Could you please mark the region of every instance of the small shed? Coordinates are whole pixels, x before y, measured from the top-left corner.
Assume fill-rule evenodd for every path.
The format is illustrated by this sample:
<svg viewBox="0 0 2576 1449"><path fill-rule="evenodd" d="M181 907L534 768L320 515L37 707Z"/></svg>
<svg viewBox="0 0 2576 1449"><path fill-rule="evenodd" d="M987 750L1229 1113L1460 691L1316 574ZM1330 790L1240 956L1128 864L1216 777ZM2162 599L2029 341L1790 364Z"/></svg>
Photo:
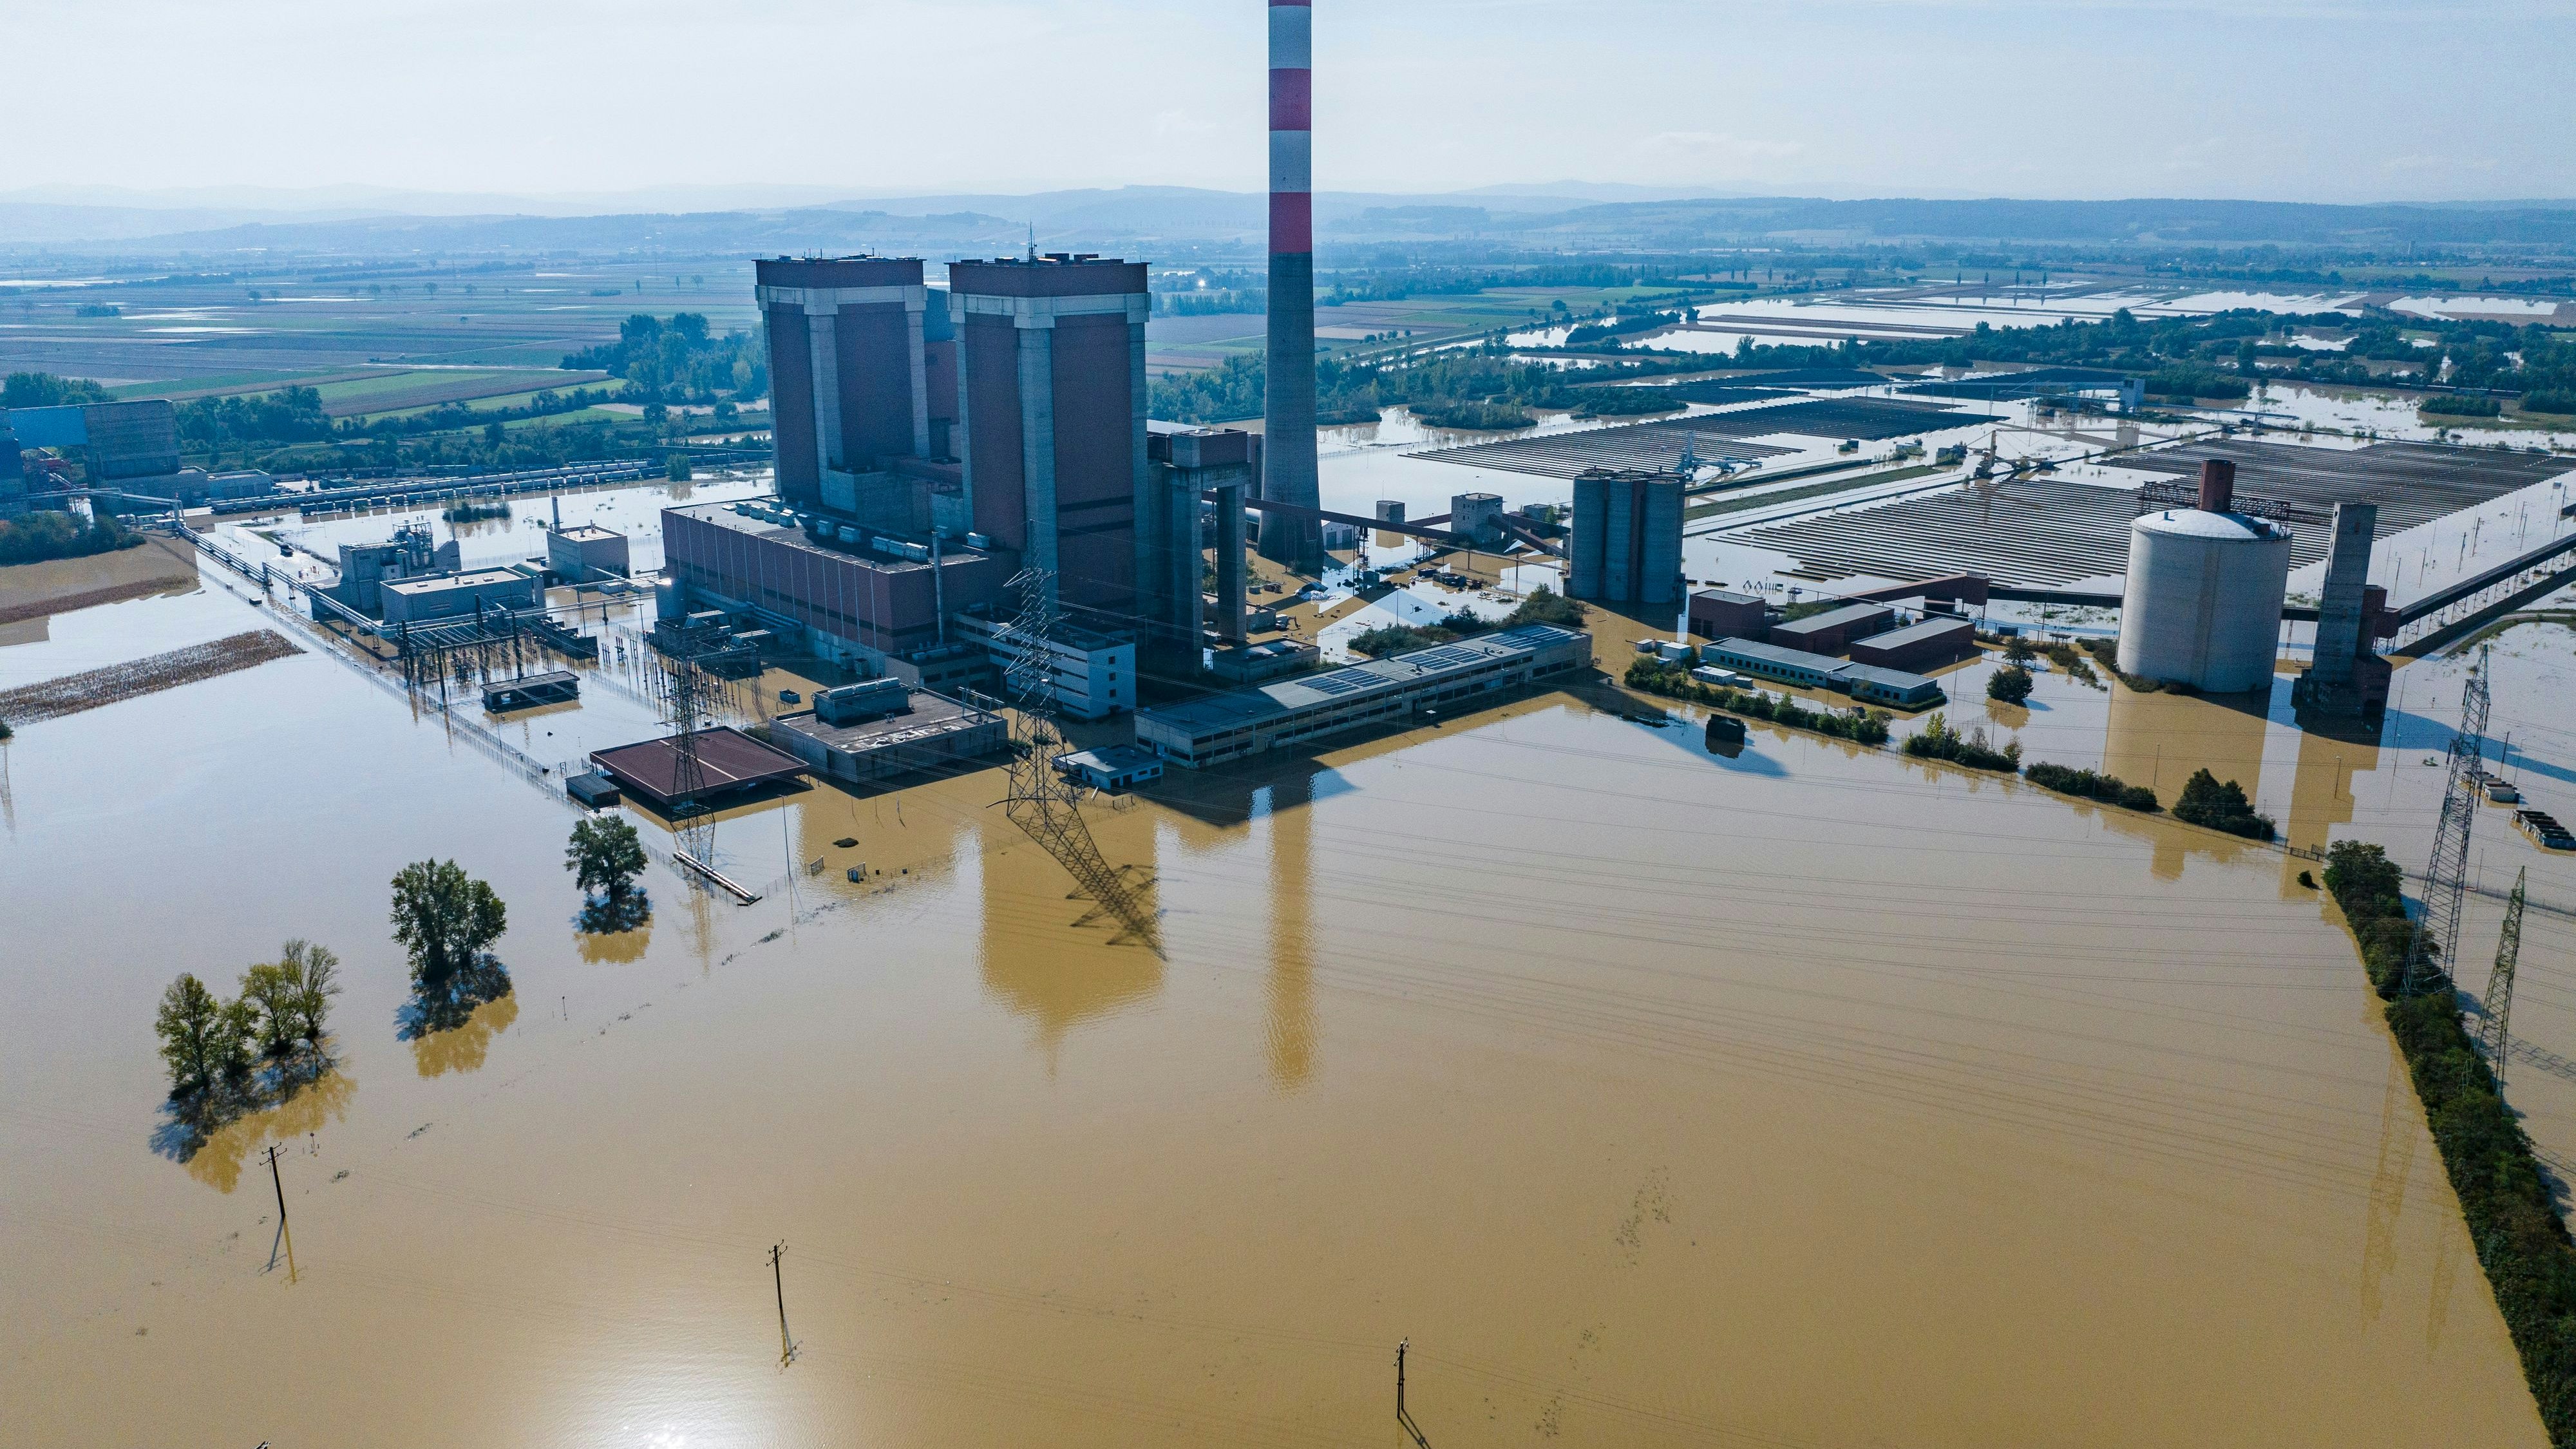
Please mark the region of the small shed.
<svg viewBox="0 0 2576 1449"><path fill-rule="evenodd" d="M1164 772L1164 763L1161 757L1139 746L1123 744L1059 755L1052 762L1058 771L1090 787L1114 793L1160 778Z"/></svg>

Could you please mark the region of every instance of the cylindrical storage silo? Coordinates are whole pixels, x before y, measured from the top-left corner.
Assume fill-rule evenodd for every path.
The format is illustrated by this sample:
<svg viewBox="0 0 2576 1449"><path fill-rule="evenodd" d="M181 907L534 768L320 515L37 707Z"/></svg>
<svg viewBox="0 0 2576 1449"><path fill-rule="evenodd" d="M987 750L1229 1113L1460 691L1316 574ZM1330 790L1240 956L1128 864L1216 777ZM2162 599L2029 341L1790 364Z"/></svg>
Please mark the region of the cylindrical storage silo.
<svg viewBox="0 0 2576 1449"><path fill-rule="evenodd" d="M2177 509L2142 516L2133 523L2117 659L2122 672L2215 693L2235 693L2268 686L2273 676L2292 543L2288 531L2239 514Z"/></svg>

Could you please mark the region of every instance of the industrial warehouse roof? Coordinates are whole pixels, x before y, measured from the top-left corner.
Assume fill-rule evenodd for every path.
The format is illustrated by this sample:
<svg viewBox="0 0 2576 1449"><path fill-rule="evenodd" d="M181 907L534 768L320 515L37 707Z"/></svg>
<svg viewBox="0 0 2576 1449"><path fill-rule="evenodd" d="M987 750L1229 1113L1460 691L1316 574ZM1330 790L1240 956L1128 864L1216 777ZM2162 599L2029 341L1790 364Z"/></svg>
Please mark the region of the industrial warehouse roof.
<svg viewBox="0 0 2576 1449"><path fill-rule="evenodd" d="M1797 635L1817 634L1848 627L1872 618L1887 616L1891 612L1885 604L1855 603L1775 626L1776 630Z"/></svg>
<svg viewBox="0 0 2576 1449"><path fill-rule="evenodd" d="M1841 658L1740 637L1733 637L1714 641L1710 648L1718 652L1766 662L1778 666L1812 671L1824 675L1833 675L1856 667Z"/></svg>
<svg viewBox="0 0 2576 1449"><path fill-rule="evenodd" d="M917 743L932 738L1001 723L1000 717L923 688L908 690L909 711L844 725L827 724L811 711L774 719L771 729L787 731L816 741L830 749L856 754Z"/></svg>
<svg viewBox="0 0 2576 1449"><path fill-rule="evenodd" d="M526 582L527 576L507 568L494 568L389 581L380 585L383 589L405 595L427 595L451 590L476 588L511 582Z"/></svg>
<svg viewBox="0 0 2576 1449"><path fill-rule="evenodd" d="M1932 618L1891 631L1855 641L1857 645L1880 649L1900 648L1965 633L1973 635L1974 625L1969 620L1954 618Z"/></svg>
<svg viewBox="0 0 2576 1449"><path fill-rule="evenodd" d="M701 785L685 793L690 798L699 798L803 775L808 767L796 758L764 744L735 729L728 727L700 731L695 738ZM644 796L659 807L682 803L678 782L679 754L670 737L593 752L590 759L623 787Z"/></svg>
<svg viewBox="0 0 2576 1449"><path fill-rule="evenodd" d="M667 514L675 514L757 538L878 571L894 573L929 569L929 562L877 552L865 544L825 544L814 539L801 527L776 523L741 512L737 502L693 504L663 510ZM951 539L941 542L942 566L966 563L988 557L984 551ZM927 546L928 536L915 537L889 530L873 530L869 532ZM834 517L833 524L856 524L856 520ZM771 500L748 500L767 505Z"/></svg>
<svg viewBox="0 0 2576 1449"><path fill-rule="evenodd" d="M1503 659L1529 654L1559 643L1584 637L1580 632L1534 623L1491 635L1432 646L1321 673L1284 680L1178 704L1139 710L1140 717L1191 735L1240 726L1319 705L1348 702L1369 694L1409 689Z"/></svg>

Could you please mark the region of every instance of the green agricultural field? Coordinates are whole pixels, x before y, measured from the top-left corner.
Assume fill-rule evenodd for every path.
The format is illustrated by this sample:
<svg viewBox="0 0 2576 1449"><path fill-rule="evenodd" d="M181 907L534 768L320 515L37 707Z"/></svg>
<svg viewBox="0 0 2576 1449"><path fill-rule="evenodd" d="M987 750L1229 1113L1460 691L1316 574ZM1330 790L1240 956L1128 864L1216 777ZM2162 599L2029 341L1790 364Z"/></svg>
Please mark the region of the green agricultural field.
<svg viewBox="0 0 2576 1449"><path fill-rule="evenodd" d="M591 372L544 371L532 369L484 370L404 370L320 387L324 411L334 417L368 416L422 409L446 403L506 398L548 388L563 389L600 383L606 374Z"/></svg>

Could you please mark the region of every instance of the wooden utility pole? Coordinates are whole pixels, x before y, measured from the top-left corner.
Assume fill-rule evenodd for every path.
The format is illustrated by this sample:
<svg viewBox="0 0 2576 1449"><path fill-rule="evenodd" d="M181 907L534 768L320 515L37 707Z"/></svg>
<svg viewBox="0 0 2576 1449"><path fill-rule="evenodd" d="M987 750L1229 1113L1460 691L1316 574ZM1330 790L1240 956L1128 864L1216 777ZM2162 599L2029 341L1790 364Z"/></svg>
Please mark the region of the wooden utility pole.
<svg viewBox="0 0 2576 1449"><path fill-rule="evenodd" d="M783 1301L783 1271L781 1267L784 1245L780 1243L774 1245L770 1255L777 1298L782 1344L781 1363L783 1368L792 1363L797 1354L797 1347L789 1336Z"/></svg>
<svg viewBox="0 0 2576 1449"><path fill-rule="evenodd" d="M272 1178L280 1214L280 1226L282 1231L286 1223L287 1211L282 1192L282 1181L277 1164L278 1154L276 1146L272 1144L266 1151L266 1159L272 1170Z"/></svg>
<svg viewBox="0 0 2576 1449"><path fill-rule="evenodd" d="M1396 1421L1418 1449L1429 1449L1427 1440L1413 1420L1406 1406L1406 1360L1409 1348L1409 1340L1400 1340L1396 1357Z"/></svg>

